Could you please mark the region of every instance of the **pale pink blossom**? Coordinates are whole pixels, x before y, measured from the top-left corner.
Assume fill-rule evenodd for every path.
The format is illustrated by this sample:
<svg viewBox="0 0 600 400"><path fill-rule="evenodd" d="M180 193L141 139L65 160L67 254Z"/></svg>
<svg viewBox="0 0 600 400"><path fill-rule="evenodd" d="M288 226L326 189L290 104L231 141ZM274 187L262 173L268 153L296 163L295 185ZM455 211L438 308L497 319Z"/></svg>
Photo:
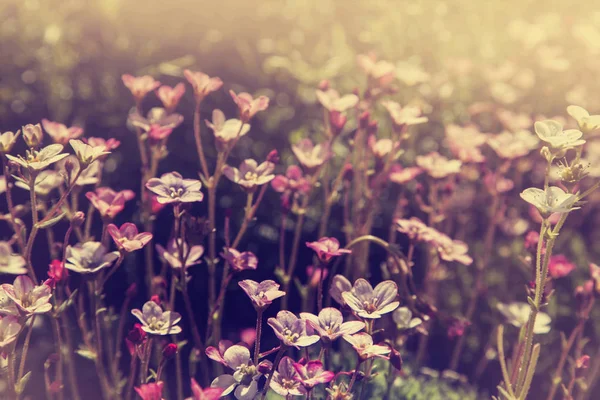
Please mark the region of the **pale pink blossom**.
<svg viewBox="0 0 600 400"><path fill-rule="evenodd" d="M389 346L385 345L374 345L372 336L365 332L361 332L353 335L347 335L343 336L344 339L353 346L353 347L357 352L361 360L364 360L375 357L384 357L391 352Z"/></svg>
<svg viewBox="0 0 600 400"><path fill-rule="evenodd" d="M292 151L302 165L309 170L313 170L322 165L328 160L331 155L329 144L325 143L314 145L311 139L305 138L294 145L292 145Z"/></svg>
<svg viewBox="0 0 600 400"><path fill-rule="evenodd" d="M194 91L194 94L197 100L201 100L207 95L221 88L223 84L223 82L220 78L216 77L211 78L208 75L198 71L198 72L191 71L186 69L184 71L184 75L188 82L191 84Z"/></svg>
<svg viewBox="0 0 600 400"><path fill-rule="evenodd" d="M248 191L253 191L259 186L261 186L273 180L276 176L272 173L275 167L275 166L272 162L266 161L259 165L254 159L246 159L240 164L239 169L228 165L223 167L223 174L231 181L241 186Z"/></svg>
<svg viewBox="0 0 600 400"><path fill-rule="evenodd" d="M390 62L382 60L378 61L376 57L372 55L357 55L357 61L358 65L365 73L369 77L376 81L380 87L384 87L390 84L395 78L396 69L395 65Z"/></svg>
<svg viewBox="0 0 600 400"><path fill-rule="evenodd" d="M108 187L99 187L93 192L87 192L86 196L92 204L100 213L104 217L112 219L124 209L126 202L131 200L135 197L135 193L130 190L125 190L117 192Z"/></svg>
<svg viewBox="0 0 600 400"><path fill-rule="evenodd" d="M107 231L111 236L118 248L128 252L136 251L144 247L152 239L153 235L148 232L144 232L138 233L138 230L135 224L131 223L125 223L119 228L113 224L109 224L107 227Z"/></svg>
<svg viewBox="0 0 600 400"><path fill-rule="evenodd" d="M432 152L426 155L416 157L416 164L420 167L430 176L436 179L440 179L455 174L459 173L463 163L459 160L451 160L436 152Z"/></svg>
<svg viewBox="0 0 600 400"><path fill-rule="evenodd" d="M562 255L552 255L549 261L548 268L548 272L551 277L555 279L567 276L576 268L576 265L569 260L566 256Z"/></svg>
<svg viewBox="0 0 600 400"><path fill-rule="evenodd" d="M499 134L489 136L487 143L497 153L499 157L507 159L516 159L528 155L530 152L538 147L539 141L536 136L525 130L519 130L513 133L508 131L504 131Z"/></svg>
<svg viewBox="0 0 600 400"><path fill-rule="evenodd" d="M238 107L240 119L244 122L248 122L257 112L263 111L267 109L269 105L269 99L265 96L260 96L255 99L249 93L243 92L237 94L231 90L229 92L232 98Z"/></svg>
<svg viewBox="0 0 600 400"><path fill-rule="evenodd" d="M462 127L452 124L446 127L446 136L447 142L452 153L460 160L465 163L480 163L486 160L480 149L480 147L487 142L487 135L482 133L473 125L469 125Z"/></svg>
<svg viewBox="0 0 600 400"><path fill-rule="evenodd" d="M407 106L403 107L396 102L392 101L382 101L381 103L387 110L395 125L399 126L399 127L415 125L425 123L429 120L427 117L422 116L422 111L420 108L413 106Z"/></svg>
<svg viewBox="0 0 600 400"><path fill-rule="evenodd" d="M316 93L317 98L323 107L329 111L335 111L341 113L347 110L356 106L359 100L357 96L353 94L348 94L341 97L335 89L329 89L324 91L322 90L317 90Z"/></svg>
<svg viewBox="0 0 600 400"><path fill-rule="evenodd" d="M139 77L135 77L128 74L122 75L122 80L125 86L129 89L133 96L138 102L142 100L147 94L155 89L160 86L160 82L155 80L153 77L147 75Z"/></svg>
<svg viewBox="0 0 600 400"><path fill-rule="evenodd" d="M399 164L393 164L389 171L389 181L399 184L403 184L411 181L415 179L419 175L424 171L418 167L404 167Z"/></svg>
<svg viewBox="0 0 600 400"><path fill-rule="evenodd" d="M83 129L79 127L68 127L62 123L50 121L46 119L42 119L41 123L44 129L48 135L52 138L54 142L59 144L66 145L70 139L76 139L80 137L83 133Z"/></svg>
<svg viewBox="0 0 600 400"><path fill-rule="evenodd" d="M336 238L330 237L324 237L314 242L307 242L306 245L314 251L319 259L323 263L327 263L334 257L340 256L344 254L350 254L352 250L340 248L340 243Z"/></svg>
<svg viewBox="0 0 600 400"><path fill-rule="evenodd" d="M156 91L157 96L161 101L165 109L171 112L175 109L185 92L185 87L183 83L178 83L175 87L171 87L167 85L163 85L159 87Z"/></svg>

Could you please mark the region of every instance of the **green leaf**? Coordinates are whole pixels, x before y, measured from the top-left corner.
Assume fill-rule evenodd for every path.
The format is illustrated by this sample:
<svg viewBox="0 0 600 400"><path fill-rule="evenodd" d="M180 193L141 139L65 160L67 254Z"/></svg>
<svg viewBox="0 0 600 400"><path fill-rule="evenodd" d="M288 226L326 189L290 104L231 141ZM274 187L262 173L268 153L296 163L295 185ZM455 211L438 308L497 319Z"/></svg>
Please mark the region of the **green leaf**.
<svg viewBox="0 0 600 400"><path fill-rule="evenodd" d="M76 350L76 352L77 354L87 359L95 361L97 356L95 352L83 346Z"/></svg>
<svg viewBox="0 0 600 400"><path fill-rule="evenodd" d="M67 214L64 212L44 222L41 222L37 224L37 228L43 229L51 227L58 223Z"/></svg>
<svg viewBox="0 0 600 400"><path fill-rule="evenodd" d="M74 303L76 297L79 289L75 289L71 294L67 300L63 302L57 310L56 312L56 316L58 316Z"/></svg>
<svg viewBox="0 0 600 400"><path fill-rule="evenodd" d="M17 394L19 394L23 392L31 376L31 371L29 371L17 382L15 384L15 390Z"/></svg>

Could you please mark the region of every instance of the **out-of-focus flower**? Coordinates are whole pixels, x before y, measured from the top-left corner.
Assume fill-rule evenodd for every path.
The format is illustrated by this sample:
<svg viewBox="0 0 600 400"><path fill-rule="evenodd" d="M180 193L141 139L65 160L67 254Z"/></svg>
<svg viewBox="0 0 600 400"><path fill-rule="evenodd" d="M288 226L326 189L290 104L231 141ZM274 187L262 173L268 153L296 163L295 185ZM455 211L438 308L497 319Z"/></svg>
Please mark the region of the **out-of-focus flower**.
<svg viewBox="0 0 600 400"><path fill-rule="evenodd" d="M502 232L509 236L521 236L526 232L529 227L529 221L516 215L508 215L499 225Z"/></svg>
<svg viewBox="0 0 600 400"><path fill-rule="evenodd" d="M579 208L574 206L577 200L577 196L574 194L567 193L559 187L551 186L544 190L537 188L529 188L524 190L520 195L522 199L536 207L540 213L545 219L554 213L566 213Z"/></svg>
<svg viewBox="0 0 600 400"><path fill-rule="evenodd" d="M162 394L164 383L162 382L153 382L151 383L143 384L135 388L135 390L142 400L162 400Z"/></svg>
<svg viewBox="0 0 600 400"><path fill-rule="evenodd" d="M197 382L194 378L191 378L191 384L192 397L185 398L188 400L216 400L220 398L223 392L223 388L211 387L203 389Z"/></svg>
<svg viewBox="0 0 600 400"><path fill-rule="evenodd" d="M358 65L364 72L368 76L376 81L380 87L384 87L390 84L395 78L396 67L391 63L387 61L381 60L378 61L375 56L369 55L361 55L363 54L357 56L357 61Z"/></svg>
<svg viewBox="0 0 600 400"><path fill-rule="evenodd" d="M31 148L36 148L42 144L43 138L43 133L40 123L34 125L32 124L28 124L23 127L23 137L27 145Z"/></svg>
<svg viewBox="0 0 600 400"><path fill-rule="evenodd" d="M577 122L579 128L582 132L587 134L596 130L600 127L600 115L590 115L588 111L581 107L573 105L567 106L567 111L571 117L573 117Z"/></svg>
<svg viewBox="0 0 600 400"><path fill-rule="evenodd" d="M162 246L158 244L155 246L160 257L166 261L172 268L179 269L182 267L180 259L180 251L179 247L182 247L181 251L185 259L185 267L186 269L191 266L196 265L202 262L201 258L204 253L204 247L201 245L195 245L190 248L187 243L180 238L175 239L171 239L168 244L166 249Z"/></svg>
<svg viewBox="0 0 600 400"><path fill-rule="evenodd" d="M0 350L5 351L9 345L16 341L18 336L21 331L21 326L18 318L12 315L7 315L5 316L0 316Z"/></svg>
<svg viewBox="0 0 600 400"><path fill-rule="evenodd" d="M384 357L391 352L390 347L383 345L377 345L373 344L373 340L372 336L365 332L361 332L356 334L343 336L344 340L351 344L358 354L361 360L364 360L375 357Z"/></svg>
<svg viewBox="0 0 600 400"><path fill-rule="evenodd" d="M251 127L250 124L244 123L244 125L240 119L226 119L224 114L221 110L215 109L212 114L212 122L207 120L205 121L207 126L213 130L217 143L217 147L220 152L226 150L228 145L234 141L247 134Z"/></svg>
<svg viewBox="0 0 600 400"><path fill-rule="evenodd" d="M255 342L257 337L257 333L255 328L246 328L240 331L240 340L249 347L253 346Z"/></svg>
<svg viewBox="0 0 600 400"><path fill-rule="evenodd" d="M450 160L447 158L436 152L432 152L426 155L416 157L416 164L426 172L430 176L436 179L440 179L460 172L462 164L461 160Z"/></svg>
<svg viewBox="0 0 600 400"><path fill-rule="evenodd" d="M104 145L96 146L95 147L85 143L80 140L71 139L73 140L68 141L74 150L79 161L83 166L87 166L106 155L110 154L110 152L106 151L106 147Z"/></svg>
<svg viewBox="0 0 600 400"><path fill-rule="evenodd" d="M314 251L321 262L326 264L334 257L340 256L344 254L351 254L351 250L342 248L340 248L340 243L336 238L330 237L324 237L315 242L307 242L306 246L310 248Z"/></svg>
<svg viewBox="0 0 600 400"><path fill-rule="evenodd" d="M488 138L486 134L480 132L475 125L470 125L463 127L452 124L446 127L446 138L451 152L460 160L465 163L479 163L485 161L485 158L481 152L480 147L485 144Z"/></svg>
<svg viewBox="0 0 600 400"><path fill-rule="evenodd" d="M312 390L316 385L331 382L335 376L334 372L325 370L323 364L320 360L312 360L305 363L293 363L293 366L297 373L296 380L302 384L307 390Z"/></svg>
<svg viewBox="0 0 600 400"><path fill-rule="evenodd" d="M489 136L487 142L490 147L497 153L499 157L507 159L516 159L528 155L530 152L538 147L539 141L537 137L526 130L519 130L515 132L504 131L496 135Z"/></svg>
<svg viewBox="0 0 600 400"><path fill-rule="evenodd" d="M294 367L294 363L292 359L286 356L281 359L277 371L274 372L273 379L271 380L270 387L276 393L282 396L302 396L306 394L306 390L297 379L299 376Z"/></svg>
<svg viewBox="0 0 600 400"><path fill-rule="evenodd" d="M357 105L359 100L357 96L353 94L348 94L341 97L335 89L329 89L324 91L320 90L316 90L316 97L323 107L329 111L336 111L340 113L344 112L349 109Z"/></svg>
<svg viewBox="0 0 600 400"><path fill-rule="evenodd" d="M0 134L0 154L2 154L9 153L12 149L21 132L19 129L16 134L11 131L8 131Z"/></svg>
<svg viewBox="0 0 600 400"><path fill-rule="evenodd" d="M254 159L246 159L240 164L239 169L227 165L223 167L223 174L234 183L238 184L248 191L254 191L257 187L265 184L273 180L275 176L273 173L275 166L272 162L266 161L259 165Z"/></svg>
<svg viewBox="0 0 600 400"><path fill-rule="evenodd" d="M29 316L35 314L41 314L49 312L52 308L50 301L52 294L52 289L48 286L44 284L36 286L32 280L26 275L20 275L14 280L13 284L2 284L1 287L6 295L13 303L16 307L20 316Z"/></svg>
<svg viewBox="0 0 600 400"><path fill-rule="evenodd" d="M470 322L464 319L456 318L452 318L447 329L447 336L450 338L454 338L458 337L463 336L466 330L471 324Z"/></svg>
<svg viewBox="0 0 600 400"><path fill-rule="evenodd" d="M163 347L162 352L162 358L168 360L173 358L177 355L178 351L178 347L177 344L173 343L169 343Z"/></svg>
<svg viewBox="0 0 600 400"><path fill-rule="evenodd" d="M398 164L393 164L389 171L389 181L399 184L404 184L415 179L419 175L424 171L418 167L409 167L405 168Z"/></svg>
<svg viewBox="0 0 600 400"><path fill-rule="evenodd" d="M76 139L80 137L83 133L83 129L79 127L71 127L67 128L64 124L57 122L50 121L46 119L42 119L42 125L44 129L53 140L54 142L62 145L66 145L71 139Z"/></svg>
<svg viewBox="0 0 600 400"><path fill-rule="evenodd" d="M68 156L66 153L61 154L63 146L59 144L52 144L38 151L31 149L27 151L26 157L20 156L16 157L6 153L6 156L9 160L14 162L25 168L31 169L35 171L39 171L44 169L50 165Z"/></svg>
<svg viewBox="0 0 600 400"><path fill-rule="evenodd" d="M345 382L341 382L338 384L333 384L329 387L325 389L330 399L335 400L352 400L354 395L348 390L348 386Z"/></svg>
<svg viewBox="0 0 600 400"><path fill-rule="evenodd" d="M588 355L583 355L576 360L575 364L576 368L580 370L589 368L590 362L590 356Z"/></svg>
<svg viewBox="0 0 600 400"><path fill-rule="evenodd" d="M211 386L223 389L221 396L226 396L233 392L236 399L241 400L253 400L258 392L258 381L262 375L252 361L249 350L245 346L237 345L233 345L226 350L223 355L223 361L225 365L233 370L233 374L224 374L219 376L212 381Z"/></svg>
<svg viewBox="0 0 600 400"><path fill-rule="evenodd" d="M536 133L540 139L550 145L551 148L558 151L565 150L583 145L586 141L580 138L584 135L580 130L571 129L563 131L563 126L559 122L552 120L536 121L534 127Z"/></svg>
<svg viewBox="0 0 600 400"><path fill-rule="evenodd" d="M124 84L130 91L137 102L141 101L148 93L154 90L160 86L160 82L155 80L153 77L147 75L139 77L135 77L128 74L122 75L122 80Z"/></svg>
<svg viewBox="0 0 600 400"><path fill-rule="evenodd" d="M384 157L388 154L393 151L394 147L394 143L392 139L385 138L377 140L375 136L371 135L368 140L368 145L372 152L375 157L380 159Z"/></svg>
<svg viewBox="0 0 600 400"><path fill-rule="evenodd" d="M280 285L271 280L266 280L259 283L252 280L243 280L238 283L239 285L249 297L256 309L264 309L276 299L285 295L285 292L279 290Z"/></svg>
<svg viewBox="0 0 600 400"><path fill-rule="evenodd" d="M169 335L181 333L181 327L177 326L177 323L181 320L181 316L176 312L162 310L161 306L152 301L148 301L143 306L142 310L134 309L130 312L142 323L142 329L149 334L160 335Z"/></svg>
<svg viewBox="0 0 600 400"><path fill-rule="evenodd" d="M203 200L203 194L201 191L201 183L199 180L191 179L183 179L181 175L177 172L170 172L162 175L161 178L151 178L145 185L147 189L157 195L157 201L162 204L188 202L199 202Z"/></svg>
<svg viewBox="0 0 600 400"><path fill-rule="evenodd" d="M175 87L171 87L167 85L163 85L159 87L156 91L157 96L161 101L164 107L167 111L171 112L175 109L185 92L185 87L183 83L178 83Z"/></svg>
<svg viewBox="0 0 600 400"><path fill-rule="evenodd" d="M555 279L567 276L576 268L576 265L569 260L566 256L562 255L552 255L549 261L548 268L548 272L551 277Z"/></svg>
<svg viewBox="0 0 600 400"><path fill-rule="evenodd" d="M310 184L304 176L301 168L295 165L292 165L287 168L285 176L283 175L278 175L271 181L271 185L276 192L283 193L287 192L291 193L298 192L304 194L310 190Z"/></svg>
<svg viewBox="0 0 600 400"><path fill-rule="evenodd" d="M136 225L132 223L125 223L119 228L113 224L107 225L107 230L113 239L119 250L123 250L127 252L132 252L143 248L153 237L152 233L146 232L139 233Z"/></svg>
<svg viewBox="0 0 600 400"><path fill-rule="evenodd" d="M48 276L49 279L43 283L55 289L57 283L62 282L67 280L68 276L68 271L65 266L61 260L54 259L49 265Z"/></svg>
<svg viewBox="0 0 600 400"><path fill-rule="evenodd" d="M350 281L342 275L337 275L333 276L329 292L331 296L338 304L343 305L347 305L343 297L343 293L348 292L352 289L352 285Z"/></svg>
<svg viewBox="0 0 600 400"><path fill-rule="evenodd" d="M311 171L322 165L331 155L329 144L325 143L314 145L310 139L304 138L297 143L291 146L293 153L301 164L310 171Z"/></svg>
<svg viewBox="0 0 600 400"><path fill-rule="evenodd" d="M239 272L246 270L254 270L257 268L258 260L256 256L250 251L241 252L233 248L226 248L221 255L226 261L234 271Z"/></svg>
<svg viewBox="0 0 600 400"><path fill-rule="evenodd" d="M194 94L197 101L201 101L207 95L221 88L223 84L223 82L220 78L216 77L211 78L208 75L198 71L196 72L185 69L184 71L184 75L187 80L191 85L194 91Z"/></svg>
<svg viewBox="0 0 600 400"><path fill-rule="evenodd" d="M510 179L504 177L494 173L487 173L484 177L484 182L491 194L492 193L505 193L513 189L515 183Z"/></svg>
<svg viewBox="0 0 600 400"><path fill-rule="evenodd" d="M260 96L255 99L249 93L243 92L237 94L230 89L229 93L234 101L238 108L240 118L243 122L247 122L258 112L263 111L267 109L269 105L269 99L265 96Z"/></svg>
<svg viewBox="0 0 600 400"><path fill-rule="evenodd" d="M328 307L322 309L317 316L310 313L300 313L300 317L307 322L308 326L316 331L322 339L330 342L335 340L344 335L350 335L356 333L365 327L365 323L358 321L353 321L343 322L343 317L340 311L332 307Z"/></svg>
<svg viewBox="0 0 600 400"><path fill-rule="evenodd" d="M528 303L520 302L513 302L508 304L498 303L497 307L500 312L507 320L512 325L519 328L527 324L531 311L531 307ZM533 329L535 334L544 334L549 332L551 328L550 323L551 323L551 319L549 315L543 312L538 312Z"/></svg>
<svg viewBox="0 0 600 400"><path fill-rule="evenodd" d="M37 174L35 178L35 184L34 189L37 194L41 196L45 196L49 195L51 191L58 188L63 182L63 178L58 172L49 170L45 170ZM30 189L28 183L19 178L18 178L14 185L26 190Z"/></svg>
<svg viewBox="0 0 600 400"><path fill-rule="evenodd" d="M397 79L404 83L406 85L410 87L426 82L430 80L430 75L419 66L412 63L408 62L401 61L396 64L396 71L395 75Z"/></svg>
<svg viewBox="0 0 600 400"><path fill-rule="evenodd" d="M319 339L319 335L308 335L306 329L306 321L298 318L292 313L286 310L278 311L276 318L269 318L268 323L274 331L275 335L281 340L282 345L299 348L309 346L317 342Z"/></svg>
<svg viewBox="0 0 600 400"><path fill-rule="evenodd" d="M74 246L68 246L66 250L66 263L65 267L71 271L83 274L92 274L110 266L119 256L119 251L108 252L101 242L91 242L80 243Z"/></svg>
<svg viewBox="0 0 600 400"><path fill-rule="evenodd" d="M403 233L407 235L409 239L419 241L426 241L430 239L431 233L431 229L419 219L415 217L411 217L410 219L404 219L400 218L395 220L396 227L397 231Z"/></svg>
<svg viewBox="0 0 600 400"><path fill-rule="evenodd" d="M517 131L530 129L533 123L533 121L530 115L525 113L516 113L506 109L500 108L496 110L496 115L505 128L512 132L517 132Z"/></svg>
<svg viewBox="0 0 600 400"><path fill-rule="evenodd" d="M392 119L393 123L397 126L401 127L422 124L428 121L427 117L422 116L422 111L420 108L412 106L407 106L403 107L396 102L390 101L382 101L381 104L386 108Z"/></svg>
<svg viewBox="0 0 600 400"><path fill-rule="evenodd" d="M140 115L136 110L129 114L128 121L132 126L139 128L146 132L150 138L156 141L159 141L169 136L175 128L179 126L183 121L183 116L176 113L168 113L164 108L154 107L148 113L146 118Z"/></svg>
<svg viewBox="0 0 600 400"><path fill-rule="evenodd" d="M12 248L10 244L4 241L0 241L0 273L4 273L9 274L18 275L27 273L26 262L22 256L17 254L13 254Z"/></svg>
<svg viewBox="0 0 600 400"><path fill-rule="evenodd" d="M0 177L0 194L5 193L7 188L6 176L2 175Z"/></svg>
<svg viewBox="0 0 600 400"><path fill-rule="evenodd" d="M456 261L464 265L468 265L472 264L473 260L467 253L468 251L468 244L458 240L453 240L449 237L441 233L434 238L431 242L436 248L441 259L450 262Z"/></svg>
<svg viewBox="0 0 600 400"><path fill-rule="evenodd" d="M228 365L224 358L224 355L227 350L228 349L233 346L232 342L228 340L220 340L218 343L218 349L213 346L208 346L205 351L207 357L226 366Z"/></svg>
<svg viewBox="0 0 600 400"><path fill-rule="evenodd" d="M374 289L367 280L360 278L355 281L352 290L342 293L342 297L348 306L361 317L371 319L375 319L379 318L384 314L394 311L399 306L399 302L395 301L398 294L398 290L397 286L393 281L389 280L379 283Z"/></svg>
<svg viewBox="0 0 600 400"><path fill-rule="evenodd" d="M399 307L393 312L392 317L397 326L398 330L405 330L412 329L422 324L423 320L420 318L413 318L411 310L407 307Z"/></svg>
<svg viewBox="0 0 600 400"><path fill-rule="evenodd" d="M87 192L86 197L100 213L104 217L112 219L123 210L127 201L131 200L135 197L135 193L130 190L125 190L118 192L116 192L112 189L108 187L99 187L93 192Z"/></svg>
<svg viewBox="0 0 600 400"><path fill-rule="evenodd" d="M97 137L90 137L82 139L83 141L93 147L104 146L105 150L108 151L115 150L120 146L121 142L113 138L105 139Z"/></svg>

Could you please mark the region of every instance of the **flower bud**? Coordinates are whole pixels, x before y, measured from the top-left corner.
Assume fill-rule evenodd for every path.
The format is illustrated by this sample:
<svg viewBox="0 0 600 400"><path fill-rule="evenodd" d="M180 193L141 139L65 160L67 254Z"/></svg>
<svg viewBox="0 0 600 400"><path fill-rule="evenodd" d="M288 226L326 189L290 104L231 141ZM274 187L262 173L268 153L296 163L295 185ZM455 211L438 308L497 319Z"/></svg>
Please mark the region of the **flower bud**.
<svg viewBox="0 0 600 400"><path fill-rule="evenodd" d="M177 345L173 343L169 343L163 348L162 353L163 358L166 360L172 359L176 355L178 351L178 347Z"/></svg>
<svg viewBox="0 0 600 400"><path fill-rule="evenodd" d="M79 211L78 210L73 216L71 220L71 225L74 227L78 227L82 226L82 225L85 220L85 215L83 212Z"/></svg>
<svg viewBox="0 0 600 400"><path fill-rule="evenodd" d="M257 369L258 372L264 375L270 372L273 366L271 362L267 360L263 360L258 364Z"/></svg>
<svg viewBox="0 0 600 400"><path fill-rule="evenodd" d="M277 150L273 149L268 155L267 154L266 161L271 162L275 164L279 163L280 159L279 155Z"/></svg>
<svg viewBox="0 0 600 400"><path fill-rule="evenodd" d="M590 358L589 355L584 355L582 356L576 360L576 368L579 370L583 369L587 369L589 366L589 362Z"/></svg>
<svg viewBox="0 0 600 400"><path fill-rule="evenodd" d="M39 147L41 143L43 138L43 134L42 129L39 123L35 125L31 124L28 124L23 127L23 136L26 143L30 148L34 148Z"/></svg>
<svg viewBox="0 0 600 400"><path fill-rule="evenodd" d="M318 89L322 91L326 91L330 89L330 84L329 80L323 79L325 80L321 80L318 85Z"/></svg>
<svg viewBox="0 0 600 400"><path fill-rule="evenodd" d="M151 295L150 301L152 301L158 305L160 306L161 305L161 301L159 296L157 295L153 295L152 297Z"/></svg>
<svg viewBox="0 0 600 400"><path fill-rule="evenodd" d="M399 371L402 369L403 361L400 353L396 349L391 346L390 345L391 352L389 358L389 360L391 364L395 369Z"/></svg>
<svg viewBox="0 0 600 400"><path fill-rule="evenodd" d="M137 322L129 332L127 336L127 338L131 343L136 344L134 345L140 344L144 341L147 335L147 333L142 329L142 325L138 323Z"/></svg>
<svg viewBox="0 0 600 400"><path fill-rule="evenodd" d="M339 112L335 111L330 111L329 114L329 119L333 136L336 136L340 134L344 128L345 125L347 121L347 117L343 114Z"/></svg>

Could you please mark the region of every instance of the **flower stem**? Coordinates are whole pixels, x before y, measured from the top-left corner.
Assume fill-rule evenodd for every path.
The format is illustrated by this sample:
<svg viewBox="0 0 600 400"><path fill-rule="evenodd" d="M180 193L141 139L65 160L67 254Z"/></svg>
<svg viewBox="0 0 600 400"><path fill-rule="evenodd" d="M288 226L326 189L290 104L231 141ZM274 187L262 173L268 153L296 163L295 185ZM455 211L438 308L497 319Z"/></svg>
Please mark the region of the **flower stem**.
<svg viewBox="0 0 600 400"><path fill-rule="evenodd" d="M24 375L25 361L27 357L31 337L35 320L36 315L33 315L27 332L21 353L21 357L17 377L17 382L19 382Z"/></svg>
<svg viewBox="0 0 600 400"><path fill-rule="evenodd" d="M287 349L287 347L282 344L277 354L268 378L262 392L261 396L261 400L264 400L267 393L269 389L270 383L278 366L280 361L284 354Z"/></svg>
<svg viewBox="0 0 600 400"><path fill-rule="evenodd" d="M258 361L260 353L260 343L262 331L262 325L263 309L258 309L257 312L256 334L255 344L254 359L254 365L258 365Z"/></svg>

